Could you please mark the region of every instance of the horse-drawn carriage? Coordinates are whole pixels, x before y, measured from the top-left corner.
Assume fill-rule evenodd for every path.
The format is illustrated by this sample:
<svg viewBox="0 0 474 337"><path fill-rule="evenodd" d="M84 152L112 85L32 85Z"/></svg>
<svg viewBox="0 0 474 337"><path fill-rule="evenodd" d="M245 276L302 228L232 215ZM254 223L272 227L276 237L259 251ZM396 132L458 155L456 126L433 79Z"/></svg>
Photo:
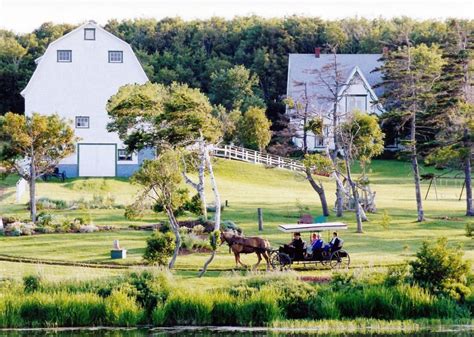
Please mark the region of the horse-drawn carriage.
<svg viewBox="0 0 474 337"><path fill-rule="evenodd" d="M259 237L245 237L233 232L221 232L221 242L229 244L229 249L234 253L236 265L240 265L246 267L239 258L241 254L257 253L258 261L254 268L259 265L263 257L267 263L267 269L271 266L275 269L287 269L293 264L310 264L315 265L319 264L333 268L347 268L350 263L350 257L348 252L343 249L343 241L338 239L335 244L312 251L306 249L303 245L289 249L289 245L282 246L278 249L273 249L268 241ZM279 225L279 229L284 232L289 233L300 233L307 232L312 233L326 231L337 231L347 229L347 225L340 223L318 223L314 224Z"/></svg>
<svg viewBox="0 0 474 337"><path fill-rule="evenodd" d="M280 246L278 250L273 250L270 256L270 262L273 268L285 269L289 267L293 264L311 264L315 265L319 264L333 268L347 268L350 263L350 257L348 252L343 249L343 241L337 237L336 244L328 245L319 248L315 250L307 249L306 245L294 246L285 245ZM319 233L323 231L328 231L328 237L330 231L337 231L347 229L347 225L340 223L317 223L315 224L306 224L280 225L279 229L286 233L302 233L306 232L313 233Z"/></svg>

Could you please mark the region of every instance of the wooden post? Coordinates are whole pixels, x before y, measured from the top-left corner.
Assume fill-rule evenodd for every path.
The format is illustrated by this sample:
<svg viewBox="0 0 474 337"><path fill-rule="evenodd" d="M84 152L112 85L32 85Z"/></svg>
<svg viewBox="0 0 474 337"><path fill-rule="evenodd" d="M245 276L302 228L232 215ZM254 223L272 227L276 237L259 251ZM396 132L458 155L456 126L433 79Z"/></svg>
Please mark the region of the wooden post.
<svg viewBox="0 0 474 337"><path fill-rule="evenodd" d="M257 210L258 216L258 227L259 231L263 231L263 215L262 208L258 208Z"/></svg>
<svg viewBox="0 0 474 337"><path fill-rule="evenodd" d="M225 207L228 207L228 200L225 200Z"/></svg>

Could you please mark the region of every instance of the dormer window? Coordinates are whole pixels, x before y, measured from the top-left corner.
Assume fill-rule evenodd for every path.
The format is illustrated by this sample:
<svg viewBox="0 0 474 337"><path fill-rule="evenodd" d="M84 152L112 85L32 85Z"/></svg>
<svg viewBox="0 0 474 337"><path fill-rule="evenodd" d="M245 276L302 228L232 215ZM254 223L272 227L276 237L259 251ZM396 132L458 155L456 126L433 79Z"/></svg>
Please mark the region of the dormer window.
<svg viewBox="0 0 474 337"><path fill-rule="evenodd" d="M346 112L360 111L363 112L368 110L367 107L367 95L347 95L346 98Z"/></svg>
<svg viewBox="0 0 474 337"><path fill-rule="evenodd" d="M70 50L58 50L57 53L57 62L64 62L69 63L67 62L72 62L72 51Z"/></svg>
<svg viewBox="0 0 474 337"><path fill-rule="evenodd" d="M95 28L85 28L84 31L84 40L95 40Z"/></svg>
<svg viewBox="0 0 474 337"><path fill-rule="evenodd" d="M109 51L108 54L108 62L111 63L123 63L123 51Z"/></svg>

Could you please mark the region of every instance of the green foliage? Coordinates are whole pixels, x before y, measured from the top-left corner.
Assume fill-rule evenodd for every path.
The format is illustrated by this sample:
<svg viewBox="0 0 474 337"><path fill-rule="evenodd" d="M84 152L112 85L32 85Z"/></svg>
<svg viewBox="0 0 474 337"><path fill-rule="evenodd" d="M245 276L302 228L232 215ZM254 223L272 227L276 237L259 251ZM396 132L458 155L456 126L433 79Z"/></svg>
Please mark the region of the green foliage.
<svg viewBox="0 0 474 337"><path fill-rule="evenodd" d="M401 264L403 265L390 266L387 271L387 273L385 277L384 284L390 287L407 283L408 280L410 276L410 272L407 264Z"/></svg>
<svg viewBox="0 0 474 337"><path fill-rule="evenodd" d="M382 215L380 223L383 229L388 230L390 226L391 221L392 223L392 218L389 214L387 210L384 210Z"/></svg>
<svg viewBox="0 0 474 337"><path fill-rule="evenodd" d="M218 230L216 230L209 233L209 240L211 248L215 251L217 249L221 242L220 239L220 231Z"/></svg>
<svg viewBox="0 0 474 337"><path fill-rule="evenodd" d="M462 287L452 288L453 284L459 284L465 286L467 282L467 276L470 269L470 265L468 261L463 261L463 251L458 247L450 248L448 247L446 238L441 238L432 244L424 240L420 249L416 255L416 260L409 262L412 268L413 278L416 283L432 292L436 294L443 293L458 299L463 298L467 295ZM459 293L455 292L459 289Z"/></svg>
<svg viewBox="0 0 474 337"><path fill-rule="evenodd" d="M166 265L169 257L171 257L175 248L175 240L173 235L171 232L163 233L157 231L153 233L151 237L147 239L147 245L143 257L148 263L153 264L157 264L162 266Z"/></svg>
<svg viewBox="0 0 474 337"><path fill-rule="evenodd" d="M465 228L466 236L468 237L472 237L474 232L474 224L470 223L466 223Z"/></svg>
<svg viewBox="0 0 474 337"><path fill-rule="evenodd" d="M238 126L238 137L240 142L246 147L263 151L270 142L272 133L270 129L272 124L265 115L265 109L252 106L248 110L239 121Z"/></svg>
<svg viewBox="0 0 474 337"><path fill-rule="evenodd" d="M188 211L194 214L199 216L203 214L202 203L199 194L195 194L191 199L186 201L184 205L184 210Z"/></svg>
<svg viewBox="0 0 474 337"><path fill-rule="evenodd" d="M28 293L34 292L39 290L41 286L41 279L39 276L35 275L28 275L23 277L23 282L24 290L27 294Z"/></svg>
<svg viewBox="0 0 474 337"><path fill-rule="evenodd" d="M311 131L314 135L322 136L323 134L323 119L319 117L315 117L309 121L305 127L307 131Z"/></svg>
<svg viewBox="0 0 474 337"><path fill-rule="evenodd" d="M165 325L207 325L211 324L212 314L211 316L213 302L212 297L206 294L177 293L171 296L166 302L163 308L163 319Z"/></svg>
<svg viewBox="0 0 474 337"><path fill-rule="evenodd" d="M313 154L306 154L303 160L303 165L307 168L311 169L314 174L319 175L327 176L331 174L334 170L333 164L331 160L327 155L324 155L317 153Z"/></svg>
<svg viewBox="0 0 474 337"><path fill-rule="evenodd" d="M280 317L280 309L277 302L275 290L271 288L265 288L253 294L248 298L241 302L241 303L238 307L237 320L240 325L249 326L266 326Z"/></svg>
<svg viewBox="0 0 474 337"><path fill-rule="evenodd" d="M384 149L384 134L381 130L376 116L356 111L349 119L341 125L341 131L344 147L352 159L359 160L363 168L374 157L382 153Z"/></svg>
<svg viewBox="0 0 474 337"><path fill-rule="evenodd" d="M142 309L138 306L133 298L129 296L126 292L118 290L114 290L104 301L105 307L105 315L106 321L109 325L116 326L135 326L139 323L144 319L144 314Z"/></svg>
<svg viewBox="0 0 474 337"><path fill-rule="evenodd" d="M264 108L266 103L260 98L259 77L252 73L242 65L237 65L228 69L221 69L211 74L210 78L211 80L209 91L209 95L211 102L215 105L222 105L228 112L237 110L243 112L247 111L250 107L257 107Z"/></svg>

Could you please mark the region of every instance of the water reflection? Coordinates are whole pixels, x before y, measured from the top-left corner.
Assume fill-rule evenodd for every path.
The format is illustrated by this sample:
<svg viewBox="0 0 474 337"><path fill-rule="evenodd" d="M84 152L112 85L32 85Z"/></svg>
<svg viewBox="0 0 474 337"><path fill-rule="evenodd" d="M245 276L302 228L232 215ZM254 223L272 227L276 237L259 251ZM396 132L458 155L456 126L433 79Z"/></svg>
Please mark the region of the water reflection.
<svg viewBox="0 0 474 337"><path fill-rule="evenodd" d="M156 337L166 336L195 337L207 337L212 336L227 337L251 337L270 336L281 337L285 336L298 337L318 336L329 337L429 337L472 337L474 334L474 330L456 327L439 331L428 331L409 333L353 333L349 332L339 333L323 333L315 331L299 331L295 332L289 331L271 331L259 329L247 329L244 331L234 331L230 329L98 329L76 330L72 329L60 330L6 330L0 331L0 337L28 337L32 336L71 337Z"/></svg>

